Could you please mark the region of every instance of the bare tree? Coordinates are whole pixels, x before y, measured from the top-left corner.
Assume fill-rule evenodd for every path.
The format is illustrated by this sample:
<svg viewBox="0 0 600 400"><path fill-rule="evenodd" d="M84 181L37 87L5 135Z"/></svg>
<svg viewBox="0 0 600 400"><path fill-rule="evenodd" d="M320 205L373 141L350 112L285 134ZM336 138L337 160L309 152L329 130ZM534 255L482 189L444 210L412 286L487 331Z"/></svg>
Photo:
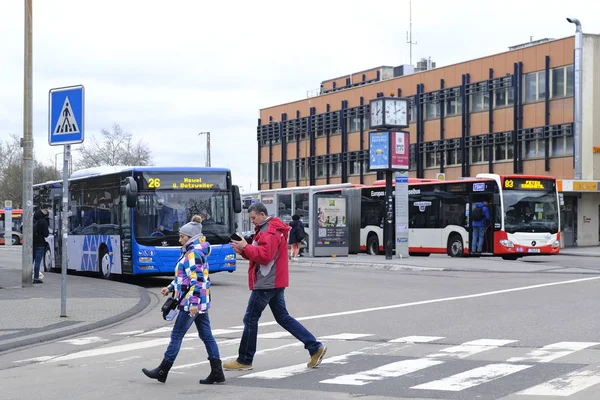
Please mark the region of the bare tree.
<svg viewBox="0 0 600 400"><path fill-rule="evenodd" d="M134 142L132 133L123 131L119 124L114 123L111 130L102 129L100 139L93 135L87 142L80 147L79 156L74 162L76 169L100 166L107 166L126 165L135 166L152 165L152 160L151 151L146 143L141 138Z"/></svg>

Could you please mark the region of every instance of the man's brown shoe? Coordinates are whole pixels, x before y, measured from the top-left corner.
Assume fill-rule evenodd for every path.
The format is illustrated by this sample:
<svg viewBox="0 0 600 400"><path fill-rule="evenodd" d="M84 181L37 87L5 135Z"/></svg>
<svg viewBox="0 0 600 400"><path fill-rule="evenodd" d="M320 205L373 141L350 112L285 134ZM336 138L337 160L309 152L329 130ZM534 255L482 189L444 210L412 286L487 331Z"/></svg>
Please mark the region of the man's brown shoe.
<svg viewBox="0 0 600 400"><path fill-rule="evenodd" d="M237 360L232 361L226 362L222 364L223 369L229 371L238 371L251 370L253 369L252 365L248 365L239 363Z"/></svg>
<svg viewBox="0 0 600 400"><path fill-rule="evenodd" d="M325 354L327 350L327 346L323 345L318 349L318 351L313 354L310 361L307 365L310 368L315 368L319 365L320 365Z"/></svg>

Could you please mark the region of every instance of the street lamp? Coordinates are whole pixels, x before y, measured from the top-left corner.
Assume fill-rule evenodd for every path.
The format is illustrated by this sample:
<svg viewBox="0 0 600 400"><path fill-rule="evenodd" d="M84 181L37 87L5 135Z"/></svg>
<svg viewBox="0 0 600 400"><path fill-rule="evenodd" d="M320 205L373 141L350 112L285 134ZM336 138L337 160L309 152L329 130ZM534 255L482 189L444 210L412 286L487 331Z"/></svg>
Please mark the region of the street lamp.
<svg viewBox="0 0 600 400"><path fill-rule="evenodd" d="M201 132L197 135L206 135L207 137L207 146L206 144L207 149L206 162L206 167L211 167L210 145L210 132Z"/></svg>
<svg viewBox="0 0 600 400"><path fill-rule="evenodd" d="M579 180L583 179L582 174L582 117L582 56L583 36L581 24L579 20L575 18L567 18L567 21L576 25L574 57L574 144L575 150L574 155L575 179Z"/></svg>

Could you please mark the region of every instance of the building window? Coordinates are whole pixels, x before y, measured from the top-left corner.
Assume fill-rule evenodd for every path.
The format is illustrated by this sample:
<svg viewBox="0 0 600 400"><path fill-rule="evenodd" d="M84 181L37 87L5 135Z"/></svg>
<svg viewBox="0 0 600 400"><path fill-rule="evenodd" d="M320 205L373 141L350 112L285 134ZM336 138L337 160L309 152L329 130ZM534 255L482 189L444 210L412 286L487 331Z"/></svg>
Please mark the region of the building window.
<svg viewBox="0 0 600 400"><path fill-rule="evenodd" d="M524 91L525 103L528 103L538 101L545 99L545 86L546 78L545 71L541 71L537 72L531 73L525 75L525 84Z"/></svg>
<svg viewBox="0 0 600 400"><path fill-rule="evenodd" d="M438 151L430 151L425 153L425 167L428 168L432 168L437 167L440 165L441 159L441 153Z"/></svg>
<svg viewBox="0 0 600 400"><path fill-rule="evenodd" d="M514 88L504 88L496 89L495 93L494 108L509 106L514 104Z"/></svg>
<svg viewBox="0 0 600 400"><path fill-rule="evenodd" d="M409 122L416 122L417 120L417 110L415 102L415 97L411 97L409 103Z"/></svg>
<svg viewBox="0 0 600 400"><path fill-rule="evenodd" d="M322 157L318 157L316 163L316 174L317 178L321 178L325 177L325 167L324 162Z"/></svg>
<svg viewBox="0 0 600 400"><path fill-rule="evenodd" d="M441 114L440 109L440 102L435 100L430 100L425 103L425 119L429 120L432 119L439 118Z"/></svg>
<svg viewBox="0 0 600 400"><path fill-rule="evenodd" d="M352 132L359 131L360 129L360 117L356 116L352 116L347 118L347 126L348 132Z"/></svg>
<svg viewBox="0 0 600 400"><path fill-rule="evenodd" d="M269 181L269 165L268 163L264 163L262 164L261 165L261 183L268 183Z"/></svg>
<svg viewBox="0 0 600 400"><path fill-rule="evenodd" d="M302 179L306 179L307 174L306 173L306 168L307 162L305 158L303 158L298 160L297 160L299 164L299 178Z"/></svg>
<svg viewBox="0 0 600 400"><path fill-rule="evenodd" d="M530 159L541 158L545 156L545 142L543 138L543 128L535 128L528 131L528 133L523 137L524 141L523 146L523 159Z"/></svg>
<svg viewBox="0 0 600 400"><path fill-rule="evenodd" d="M416 150L416 144L411 144L410 146L409 159L409 170L413 171L417 169Z"/></svg>
<svg viewBox="0 0 600 400"><path fill-rule="evenodd" d="M295 160L288 160L286 163L286 179L287 181L291 181L296 179L296 171L295 164L296 166Z"/></svg>
<svg viewBox="0 0 600 400"><path fill-rule="evenodd" d="M486 146L481 144L476 145L472 145L470 148L470 163L473 164L488 162L489 160L489 152Z"/></svg>
<svg viewBox="0 0 600 400"><path fill-rule="evenodd" d="M460 89L456 88L452 90L452 94L450 95L450 99L446 100L445 104L446 106L446 116L460 115L462 112L462 100L460 96Z"/></svg>
<svg viewBox="0 0 600 400"><path fill-rule="evenodd" d="M557 126L552 130L551 137L551 156L554 157L573 156L573 136L567 136L567 130L565 126Z"/></svg>
<svg viewBox="0 0 600 400"><path fill-rule="evenodd" d="M503 161L512 160L513 158L513 144L511 143L502 143L500 144L496 144L494 150L494 161Z"/></svg>
<svg viewBox="0 0 600 400"><path fill-rule="evenodd" d="M348 175L359 175L360 173L360 171L361 161L348 161Z"/></svg>
<svg viewBox="0 0 600 400"><path fill-rule="evenodd" d="M338 177L341 175L340 170L340 163L336 161L330 164L330 176L334 177Z"/></svg>
<svg viewBox="0 0 600 400"><path fill-rule="evenodd" d="M567 96L572 96L574 91L574 77L573 65L553 69L551 73L551 82L552 98L559 98Z"/></svg>
<svg viewBox="0 0 600 400"><path fill-rule="evenodd" d="M272 163L273 173L273 180L274 182L278 182L281 181L281 162L274 162Z"/></svg>

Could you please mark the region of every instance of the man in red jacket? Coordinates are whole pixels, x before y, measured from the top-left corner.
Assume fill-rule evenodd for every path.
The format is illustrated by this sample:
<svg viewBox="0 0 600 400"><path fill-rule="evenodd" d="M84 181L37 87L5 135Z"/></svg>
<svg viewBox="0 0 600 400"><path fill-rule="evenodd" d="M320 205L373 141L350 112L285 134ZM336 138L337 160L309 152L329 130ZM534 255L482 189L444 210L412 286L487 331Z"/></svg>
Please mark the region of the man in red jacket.
<svg viewBox="0 0 600 400"><path fill-rule="evenodd" d="M248 281L251 294L243 321L244 327L237 360L224 363L222 367L226 370L251 370L257 344L258 322L264 309L269 305L277 323L303 343L311 358L307 365L310 368L315 368L320 364L328 348L320 342L301 324L289 314L286 308L284 297L284 290L289 284L287 246L289 227L276 217L269 217L266 207L261 203L255 203L248 208L250 220L255 224L255 233L252 245L243 240L231 242L234 250L245 258L249 260Z"/></svg>

